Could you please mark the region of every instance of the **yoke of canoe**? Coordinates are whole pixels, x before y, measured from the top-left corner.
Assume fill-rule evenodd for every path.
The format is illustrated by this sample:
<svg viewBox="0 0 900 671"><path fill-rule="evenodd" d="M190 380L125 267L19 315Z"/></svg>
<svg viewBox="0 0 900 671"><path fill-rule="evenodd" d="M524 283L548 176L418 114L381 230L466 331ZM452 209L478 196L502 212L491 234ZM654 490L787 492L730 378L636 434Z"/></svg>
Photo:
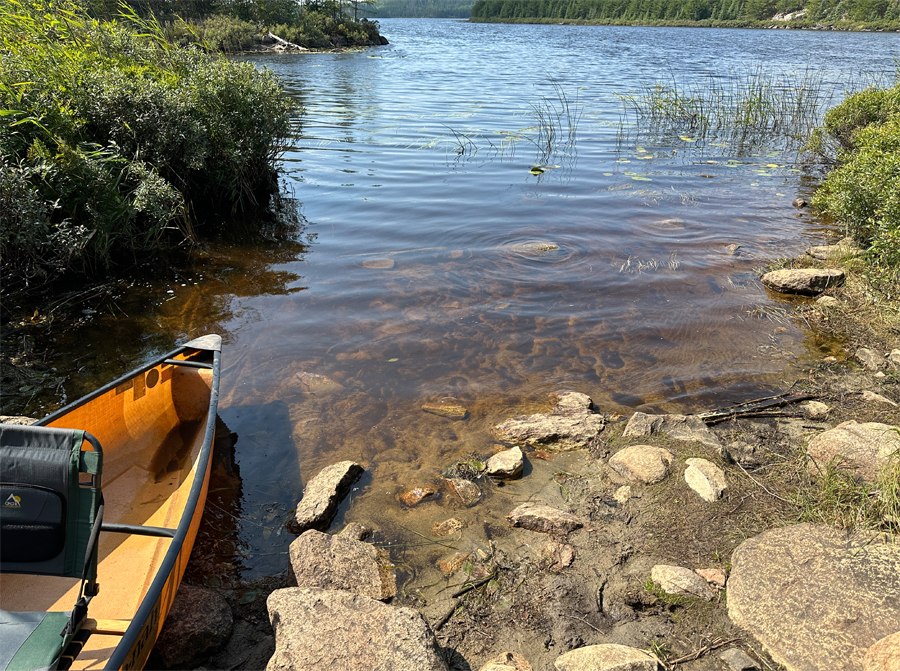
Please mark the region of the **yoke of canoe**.
<svg viewBox="0 0 900 671"><path fill-rule="evenodd" d="M103 447L102 488L105 509L98 543L97 594L91 601L82 631L64 655L59 668L86 669L142 669L170 610L196 538L206 500L215 427L221 359L221 338L214 334L195 339L40 420L36 426L79 429L93 435ZM80 580L63 577L4 573L0 578L0 607L5 611L70 611L78 596Z"/></svg>

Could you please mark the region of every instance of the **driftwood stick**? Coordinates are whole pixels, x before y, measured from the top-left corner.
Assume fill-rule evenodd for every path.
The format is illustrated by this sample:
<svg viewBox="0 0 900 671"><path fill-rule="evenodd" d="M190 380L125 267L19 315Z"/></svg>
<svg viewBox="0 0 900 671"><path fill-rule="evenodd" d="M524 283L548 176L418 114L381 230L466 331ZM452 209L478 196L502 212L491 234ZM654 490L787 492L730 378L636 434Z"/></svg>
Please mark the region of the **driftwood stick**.
<svg viewBox="0 0 900 671"><path fill-rule="evenodd" d="M479 587L487 583L496 577L497 573L498 572L494 571L488 576L480 580L464 587L451 595L451 598L457 598L465 594L470 591Z"/></svg>
<svg viewBox="0 0 900 671"><path fill-rule="evenodd" d="M285 40L276 35L269 31L267 34L268 37L274 40L285 47L301 51L306 51L306 48L294 43Z"/></svg>
<svg viewBox="0 0 900 671"><path fill-rule="evenodd" d="M713 423L738 416L743 416L763 410L817 398L813 395L803 394L790 396L786 394L781 394L774 397L760 399L730 407L720 408L695 415L707 423Z"/></svg>
<svg viewBox="0 0 900 671"><path fill-rule="evenodd" d="M739 640L740 639L735 638L724 640L725 641L720 640L716 642L708 644L690 654L684 656L674 660L668 661L668 665L673 665L689 661L694 661L707 652L714 650Z"/></svg>

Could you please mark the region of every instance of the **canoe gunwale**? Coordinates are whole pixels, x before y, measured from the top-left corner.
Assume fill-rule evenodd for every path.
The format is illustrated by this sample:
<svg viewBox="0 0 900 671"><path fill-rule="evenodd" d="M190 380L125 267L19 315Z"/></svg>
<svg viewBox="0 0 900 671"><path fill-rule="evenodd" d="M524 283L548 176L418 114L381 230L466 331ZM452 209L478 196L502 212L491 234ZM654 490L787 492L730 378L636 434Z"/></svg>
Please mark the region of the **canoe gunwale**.
<svg viewBox="0 0 900 671"><path fill-rule="evenodd" d="M132 650L138 642L145 624L155 615L157 622L147 649L140 652L141 668L155 641L166 613L159 613L161 598L183 549L208 477L215 432L221 370L221 354L217 336L207 336L190 342L155 360L128 373L86 396L81 398L40 420L36 425L45 425L58 419L133 378L146 372L169 359L191 352L211 351L213 356L211 390L204 437L197 460L198 465L183 513L157 573L120 641L105 664L104 669L121 669L129 659ZM182 577L178 574L174 587L176 591Z"/></svg>

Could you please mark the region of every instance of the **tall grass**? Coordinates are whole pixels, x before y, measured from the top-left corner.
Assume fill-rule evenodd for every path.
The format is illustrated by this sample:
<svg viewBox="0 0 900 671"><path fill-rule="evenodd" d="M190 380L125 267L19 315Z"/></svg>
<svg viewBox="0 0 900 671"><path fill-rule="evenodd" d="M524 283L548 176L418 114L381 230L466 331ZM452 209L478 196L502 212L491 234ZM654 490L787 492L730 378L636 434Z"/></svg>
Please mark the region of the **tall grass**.
<svg viewBox="0 0 900 671"><path fill-rule="evenodd" d="M673 76L670 82L645 84L638 93L620 96L627 118L634 120L642 130L662 135L690 134L693 139L715 139L739 146L757 146L774 142L790 147L799 147L819 123L830 96L826 95L821 75L815 72L807 72L800 76L780 76L758 69L745 76L733 74L722 78L709 77L702 80L680 81Z"/></svg>
<svg viewBox="0 0 900 671"><path fill-rule="evenodd" d="M531 103L531 114L535 121L536 137L528 139L539 149L541 155L537 163L546 163L558 150L570 153L575 149L578 126L583 113L583 108L579 101L577 91L574 98L570 99L559 82L551 79L550 83L554 92L554 96L541 96L537 102Z"/></svg>

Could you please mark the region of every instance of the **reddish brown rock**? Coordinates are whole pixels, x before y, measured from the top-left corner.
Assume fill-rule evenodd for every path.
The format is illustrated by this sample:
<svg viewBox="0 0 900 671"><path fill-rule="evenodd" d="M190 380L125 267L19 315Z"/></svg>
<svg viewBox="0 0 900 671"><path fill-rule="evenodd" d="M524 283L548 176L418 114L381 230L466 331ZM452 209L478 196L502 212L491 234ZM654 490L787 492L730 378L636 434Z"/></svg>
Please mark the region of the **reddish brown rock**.
<svg viewBox="0 0 900 671"><path fill-rule="evenodd" d="M442 522L436 522L432 527L431 532L435 537L444 538L451 536L465 526L464 522L456 518L450 518Z"/></svg>
<svg viewBox="0 0 900 671"><path fill-rule="evenodd" d="M438 493L435 488L428 486L419 486L400 494L401 501L406 505L411 507L420 503L424 500L434 496Z"/></svg>

